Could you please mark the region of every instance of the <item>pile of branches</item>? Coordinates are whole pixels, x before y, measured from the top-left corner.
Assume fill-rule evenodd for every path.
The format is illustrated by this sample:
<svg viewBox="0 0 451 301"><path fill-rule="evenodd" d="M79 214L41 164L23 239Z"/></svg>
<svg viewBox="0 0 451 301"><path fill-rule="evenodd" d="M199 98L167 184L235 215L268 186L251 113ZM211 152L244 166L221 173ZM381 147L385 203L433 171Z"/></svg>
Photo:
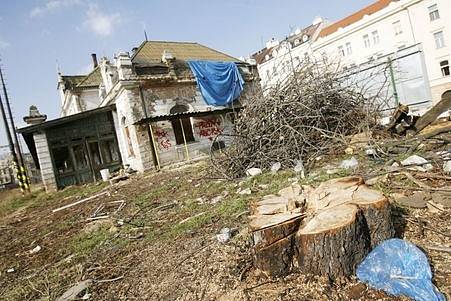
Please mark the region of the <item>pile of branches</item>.
<svg viewBox="0 0 451 301"><path fill-rule="evenodd" d="M212 155L212 163L216 170L228 179L242 177L249 168L269 169L278 161L283 168L290 168L302 163L306 169L313 163L315 158L346 144L346 136L365 131L376 124L380 107L388 102L382 91L386 91L387 78L379 75L387 73L383 68L375 68L362 78L362 73L358 76L345 74L338 64L330 64L326 61L316 62L308 61L297 67L283 82L274 84L268 91L260 91L246 99L245 106L234 123L231 146L219 154ZM368 97L368 91L372 91L372 96ZM216 139L230 138L221 136Z"/></svg>

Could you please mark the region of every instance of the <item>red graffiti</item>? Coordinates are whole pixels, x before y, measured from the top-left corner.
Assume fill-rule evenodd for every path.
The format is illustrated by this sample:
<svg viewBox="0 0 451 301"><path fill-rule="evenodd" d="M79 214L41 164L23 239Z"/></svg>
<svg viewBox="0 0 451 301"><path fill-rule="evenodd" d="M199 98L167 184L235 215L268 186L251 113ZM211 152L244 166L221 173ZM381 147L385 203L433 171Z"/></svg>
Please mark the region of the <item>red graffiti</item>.
<svg viewBox="0 0 451 301"><path fill-rule="evenodd" d="M211 118L207 119L203 119L198 122L195 126L199 129L198 134L202 137L207 138L212 141L214 137L218 135L222 134L223 130L220 126L221 123L219 119Z"/></svg>
<svg viewBox="0 0 451 301"><path fill-rule="evenodd" d="M159 144L163 149L168 150L172 145L168 137L168 132L163 129L157 128L156 127L155 133L157 140Z"/></svg>

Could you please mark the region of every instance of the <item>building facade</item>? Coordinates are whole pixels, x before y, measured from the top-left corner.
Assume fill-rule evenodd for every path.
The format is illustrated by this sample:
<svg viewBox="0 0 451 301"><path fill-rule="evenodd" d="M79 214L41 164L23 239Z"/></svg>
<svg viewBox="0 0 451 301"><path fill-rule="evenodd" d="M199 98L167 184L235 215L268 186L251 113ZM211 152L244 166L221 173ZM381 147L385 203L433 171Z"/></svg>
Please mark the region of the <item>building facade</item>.
<svg viewBox="0 0 451 301"><path fill-rule="evenodd" d="M61 97L61 118L20 129L30 149L35 148L36 158L40 163L42 178L48 189L60 188L69 185L84 183L100 179L100 170L105 169L112 171L124 166L140 172L172 163L191 160L208 155L212 148L222 148L229 142L224 139L212 144L214 138L219 134L230 132L235 115L245 102L247 97L259 88L256 68L231 56L196 43L145 41L138 48L134 48L131 55L126 52L118 53L113 61L103 57L97 64L97 58L93 56L93 71L83 77L78 75L74 76L59 75L58 89ZM245 83L244 88L239 98L229 105L215 106L207 104L197 84L196 79L187 62L192 60L230 62L236 66Z"/></svg>
<svg viewBox="0 0 451 301"><path fill-rule="evenodd" d="M284 81L301 62L312 55L312 43L316 40L326 23L319 17L313 21L311 25L303 29L298 28L286 38L280 41L274 38L266 43L266 47L253 54L251 57L258 67L258 71L261 81L261 85L264 92L278 85L283 84Z"/></svg>
<svg viewBox="0 0 451 301"><path fill-rule="evenodd" d="M372 4L336 22L323 25L316 38L311 40L310 46L310 53L313 58L318 58L325 55L332 61L340 61L341 67L345 70L356 69L371 65L392 61L395 74L390 93L396 93L400 101L408 104L429 106L439 101L443 93L451 88L450 66L451 56L451 2L447 0L378 0ZM258 71L266 69L264 63L259 61ZM283 81L280 77L276 81Z"/></svg>

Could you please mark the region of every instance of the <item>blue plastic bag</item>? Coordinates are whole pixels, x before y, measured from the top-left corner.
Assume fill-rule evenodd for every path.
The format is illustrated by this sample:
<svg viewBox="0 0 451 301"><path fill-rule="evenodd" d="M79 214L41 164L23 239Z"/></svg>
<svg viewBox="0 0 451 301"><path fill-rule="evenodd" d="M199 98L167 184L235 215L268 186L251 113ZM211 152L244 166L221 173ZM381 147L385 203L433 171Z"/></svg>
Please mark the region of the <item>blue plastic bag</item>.
<svg viewBox="0 0 451 301"><path fill-rule="evenodd" d="M413 244L400 239L390 239L377 246L365 259L357 268L357 276L360 281L367 283L374 288L379 289L396 296L405 295L417 301L445 301L445 298L432 283L432 273L427 258L423 252Z"/></svg>

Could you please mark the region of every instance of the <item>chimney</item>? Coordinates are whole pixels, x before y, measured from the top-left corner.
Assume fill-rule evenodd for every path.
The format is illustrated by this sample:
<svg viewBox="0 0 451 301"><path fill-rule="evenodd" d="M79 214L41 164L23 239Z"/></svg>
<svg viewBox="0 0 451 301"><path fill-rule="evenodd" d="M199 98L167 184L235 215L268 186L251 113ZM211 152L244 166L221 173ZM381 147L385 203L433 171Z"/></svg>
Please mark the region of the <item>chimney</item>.
<svg viewBox="0 0 451 301"><path fill-rule="evenodd" d="M92 53L91 55L93 64L93 68L95 69L98 65L97 57L95 53Z"/></svg>

